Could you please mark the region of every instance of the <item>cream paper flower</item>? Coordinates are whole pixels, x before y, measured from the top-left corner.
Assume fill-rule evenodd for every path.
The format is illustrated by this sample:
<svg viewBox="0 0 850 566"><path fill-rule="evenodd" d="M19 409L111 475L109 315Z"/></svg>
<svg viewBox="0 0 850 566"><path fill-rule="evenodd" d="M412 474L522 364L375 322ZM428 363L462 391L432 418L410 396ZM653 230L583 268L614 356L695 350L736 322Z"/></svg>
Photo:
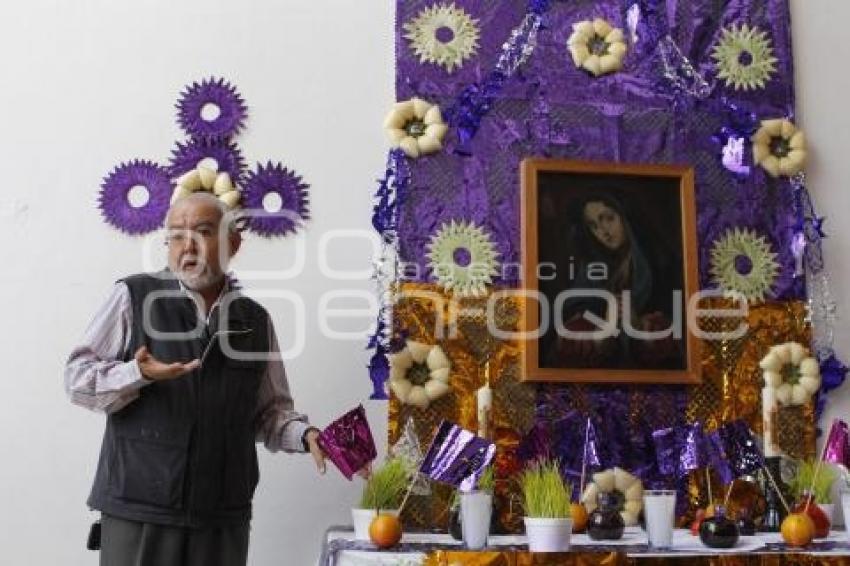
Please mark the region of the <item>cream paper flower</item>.
<svg viewBox="0 0 850 566"><path fill-rule="evenodd" d="M755 163L760 165L773 177L785 176L790 177L801 171L805 165L807 154L807 148L806 139L803 131L798 129L793 123L786 119L772 119L762 121L761 126L751 139L753 143L753 158Z"/></svg>
<svg viewBox="0 0 850 566"><path fill-rule="evenodd" d="M755 27L750 28L746 23L738 27L732 26L723 30L721 38L713 50L712 57L716 62L718 78L725 81L726 85L737 90L750 90L763 89L776 70L777 59L774 57L771 42L766 33Z"/></svg>
<svg viewBox="0 0 850 566"><path fill-rule="evenodd" d="M568 41L568 47L574 63L577 68L582 68L597 77L620 70L627 51L627 46L622 29L612 27L605 19L598 18L592 21L583 21L573 24L573 32Z"/></svg>
<svg viewBox="0 0 850 566"><path fill-rule="evenodd" d="M742 295L752 302L761 302L771 290L780 268L776 260L776 255L772 250L770 245L763 236L759 236L752 230L735 228L728 231L714 243L711 253L710 272L716 284L730 297Z"/></svg>
<svg viewBox="0 0 850 566"><path fill-rule="evenodd" d="M626 526L633 526L638 524L638 519L643 503L643 486L641 480L632 474L618 467L593 474L593 481L587 485L581 499L589 513L598 507L597 499L600 493L613 493L618 495L620 514L624 521Z"/></svg>
<svg viewBox="0 0 850 566"><path fill-rule="evenodd" d="M176 185L171 198L172 204L178 200L198 191L204 191L212 193L230 209L234 209L238 207L241 195L232 182L230 175L226 172L217 172L213 169L203 166L198 166L179 177L176 181Z"/></svg>
<svg viewBox="0 0 850 566"><path fill-rule="evenodd" d="M430 6L421 11L414 19L404 24L405 36L410 42L412 48L422 63L433 63L444 68L450 73L458 68L477 51L480 33L477 20L473 19L462 9L452 4L442 4Z"/></svg>
<svg viewBox="0 0 850 566"><path fill-rule="evenodd" d="M451 364L441 347L408 340L404 348L398 352L389 355L390 367L390 388L400 402L423 409L427 409L431 402L436 401L450 391L449 380Z"/></svg>
<svg viewBox="0 0 850 566"><path fill-rule="evenodd" d="M429 266L438 282L447 291L452 291L459 296L481 296L487 293L486 285L492 283L492 276L498 274L499 263L496 258L498 254L488 233L471 222L457 222L453 220L449 224L443 224L427 246L428 250Z"/></svg>
<svg viewBox="0 0 850 566"><path fill-rule="evenodd" d="M442 118L441 110L438 106L419 98L413 98L406 101L396 103L385 119L384 126L393 148L401 148L408 157L415 158L440 151L442 147L442 141L448 129Z"/></svg>
<svg viewBox="0 0 850 566"><path fill-rule="evenodd" d="M797 342L788 342L783 344L772 346L760 363L766 387L770 387L776 389L776 399L783 405L802 405L809 401L821 386L821 379L819 365L816 359L810 355L809 350Z"/></svg>

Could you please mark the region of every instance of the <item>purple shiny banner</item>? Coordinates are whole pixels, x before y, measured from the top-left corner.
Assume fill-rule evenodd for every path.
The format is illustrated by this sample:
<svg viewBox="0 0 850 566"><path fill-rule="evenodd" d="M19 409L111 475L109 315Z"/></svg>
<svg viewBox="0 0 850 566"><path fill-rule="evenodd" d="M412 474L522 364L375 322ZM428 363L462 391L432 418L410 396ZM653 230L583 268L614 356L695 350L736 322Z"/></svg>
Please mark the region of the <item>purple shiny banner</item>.
<svg viewBox="0 0 850 566"><path fill-rule="evenodd" d="M369 424L363 406L359 405L326 427L320 434L318 440L319 445L329 458L347 479L351 480L354 474L363 468L376 458L377 452Z"/></svg>
<svg viewBox="0 0 850 566"><path fill-rule="evenodd" d="M420 472L433 480L450 485L463 491L470 491L474 489L480 476L493 459L496 448L494 443L478 436L448 421L444 420L439 426L420 468Z"/></svg>

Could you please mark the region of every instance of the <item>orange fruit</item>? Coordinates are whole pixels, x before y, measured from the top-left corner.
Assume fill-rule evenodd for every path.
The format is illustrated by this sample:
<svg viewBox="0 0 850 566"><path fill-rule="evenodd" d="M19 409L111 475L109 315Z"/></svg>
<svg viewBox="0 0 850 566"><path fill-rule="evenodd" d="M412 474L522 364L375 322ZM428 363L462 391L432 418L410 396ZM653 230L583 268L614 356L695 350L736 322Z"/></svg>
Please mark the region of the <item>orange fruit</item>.
<svg viewBox="0 0 850 566"><path fill-rule="evenodd" d="M815 527L814 523L809 516L803 513L790 513L784 520L781 525L781 533L784 540L789 546L796 547L800 547L805 546L812 542L815 534Z"/></svg>
<svg viewBox="0 0 850 566"><path fill-rule="evenodd" d="M575 533L583 533L587 526L589 516L585 506L581 503L571 503L570 508L570 515L573 521L572 532Z"/></svg>
<svg viewBox="0 0 850 566"><path fill-rule="evenodd" d="M379 514L371 521L369 529L369 535L371 540L378 548L385 549L396 545L402 539L402 527L400 519L394 515L384 514Z"/></svg>

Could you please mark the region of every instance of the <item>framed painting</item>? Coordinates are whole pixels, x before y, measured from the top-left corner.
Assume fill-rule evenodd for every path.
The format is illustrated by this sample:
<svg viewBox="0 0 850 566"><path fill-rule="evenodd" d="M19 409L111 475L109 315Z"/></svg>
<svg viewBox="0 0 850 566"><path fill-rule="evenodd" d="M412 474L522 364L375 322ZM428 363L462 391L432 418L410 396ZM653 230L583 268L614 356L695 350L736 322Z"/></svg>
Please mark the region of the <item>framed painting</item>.
<svg viewBox="0 0 850 566"><path fill-rule="evenodd" d="M523 380L532 381L618 383L700 383L699 339L688 328L689 301L699 290L698 279L694 174L692 167L585 162L535 158L522 161Z"/></svg>

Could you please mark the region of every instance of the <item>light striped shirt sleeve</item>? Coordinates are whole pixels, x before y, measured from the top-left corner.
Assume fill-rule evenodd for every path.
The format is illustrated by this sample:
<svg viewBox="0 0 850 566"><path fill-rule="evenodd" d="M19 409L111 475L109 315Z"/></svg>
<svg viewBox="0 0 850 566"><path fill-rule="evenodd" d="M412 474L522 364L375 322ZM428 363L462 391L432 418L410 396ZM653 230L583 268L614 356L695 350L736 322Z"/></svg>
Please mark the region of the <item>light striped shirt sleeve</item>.
<svg viewBox="0 0 850 566"><path fill-rule="evenodd" d="M290 392L284 365L280 355L279 345L271 319L269 319L269 346L270 354L266 372L261 381L258 397L257 417L257 441L263 443L269 451L304 452L302 437L310 426L306 416L295 411L293 399Z"/></svg>
<svg viewBox="0 0 850 566"><path fill-rule="evenodd" d="M113 289L111 294L95 315L85 332L80 342L73 350L66 363L64 375L66 391L73 403L97 412L111 413L116 412L138 398L140 388L151 382L143 377L135 359L128 362L122 361L123 353L129 344L132 314L129 291L125 283L119 282Z"/></svg>

